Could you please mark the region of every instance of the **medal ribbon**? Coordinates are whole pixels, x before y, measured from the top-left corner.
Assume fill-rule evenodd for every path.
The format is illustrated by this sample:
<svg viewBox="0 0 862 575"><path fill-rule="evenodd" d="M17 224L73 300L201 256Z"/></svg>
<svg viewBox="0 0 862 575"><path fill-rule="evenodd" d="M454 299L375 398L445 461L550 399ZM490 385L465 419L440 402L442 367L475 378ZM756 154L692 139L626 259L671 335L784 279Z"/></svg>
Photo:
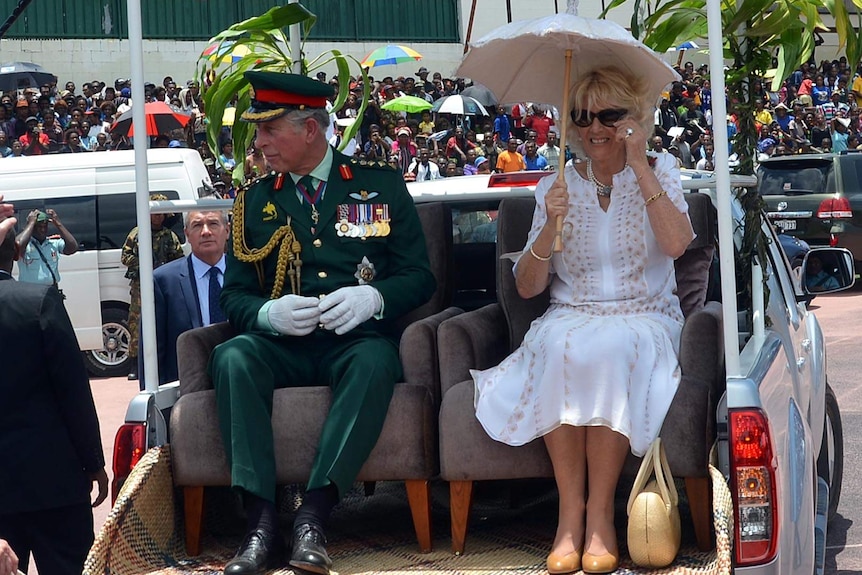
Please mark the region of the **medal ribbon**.
<svg viewBox="0 0 862 575"><path fill-rule="evenodd" d="M312 207L320 200L326 182L321 179L313 196L308 193L308 189L301 179L296 185L302 196ZM306 176L303 180L307 177L310 184L310 177Z"/></svg>

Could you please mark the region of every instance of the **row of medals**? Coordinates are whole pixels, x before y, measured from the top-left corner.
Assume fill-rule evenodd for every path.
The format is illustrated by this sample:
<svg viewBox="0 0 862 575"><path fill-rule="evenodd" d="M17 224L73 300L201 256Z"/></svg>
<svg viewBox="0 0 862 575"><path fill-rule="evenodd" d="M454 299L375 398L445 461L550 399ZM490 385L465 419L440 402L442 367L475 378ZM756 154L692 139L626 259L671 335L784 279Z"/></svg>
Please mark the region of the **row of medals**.
<svg viewBox="0 0 862 575"><path fill-rule="evenodd" d="M391 230L388 220L381 220L368 223L360 223L354 224L343 218L334 225L338 236L364 239L371 237L384 237L389 235Z"/></svg>

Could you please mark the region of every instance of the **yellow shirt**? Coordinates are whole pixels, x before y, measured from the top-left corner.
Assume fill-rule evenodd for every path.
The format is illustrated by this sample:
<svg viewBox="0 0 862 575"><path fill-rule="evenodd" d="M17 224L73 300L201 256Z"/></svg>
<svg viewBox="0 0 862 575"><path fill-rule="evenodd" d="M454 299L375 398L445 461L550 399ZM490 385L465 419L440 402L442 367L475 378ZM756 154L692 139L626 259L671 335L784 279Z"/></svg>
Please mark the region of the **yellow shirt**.
<svg viewBox="0 0 862 575"><path fill-rule="evenodd" d="M434 133L435 125L433 121L427 122L419 122L418 128L419 126L419 132L423 134L430 135Z"/></svg>
<svg viewBox="0 0 862 575"><path fill-rule="evenodd" d="M755 121L763 125L768 125L772 123L773 119L772 114L768 110L764 109L759 112L755 112Z"/></svg>

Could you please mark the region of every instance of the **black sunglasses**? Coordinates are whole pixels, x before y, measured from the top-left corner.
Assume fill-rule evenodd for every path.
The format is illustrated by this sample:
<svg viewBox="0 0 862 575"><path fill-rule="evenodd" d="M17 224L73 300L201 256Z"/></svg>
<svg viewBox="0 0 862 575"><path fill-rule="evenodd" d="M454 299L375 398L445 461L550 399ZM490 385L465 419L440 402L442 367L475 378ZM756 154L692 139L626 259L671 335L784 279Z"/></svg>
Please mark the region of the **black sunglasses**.
<svg viewBox="0 0 862 575"><path fill-rule="evenodd" d="M599 122L606 127L614 127L614 124L624 117L629 111L625 109L605 109L594 114L586 110L571 110L571 119L576 126L583 127L588 127L592 125L594 118L598 118Z"/></svg>

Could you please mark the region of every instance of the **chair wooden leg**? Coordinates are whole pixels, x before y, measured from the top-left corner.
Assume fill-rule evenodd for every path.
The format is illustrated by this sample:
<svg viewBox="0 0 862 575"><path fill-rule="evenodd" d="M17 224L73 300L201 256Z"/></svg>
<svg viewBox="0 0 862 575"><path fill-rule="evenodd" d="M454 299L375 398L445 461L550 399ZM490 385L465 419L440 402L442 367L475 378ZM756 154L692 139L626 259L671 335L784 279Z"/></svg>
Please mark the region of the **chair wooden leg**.
<svg viewBox="0 0 862 575"><path fill-rule="evenodd" d="M203 520L204 498L204 486L183 487L184 497L184 503L186 551L189 556L196 556L200 554L201 550L201 539Z"/></svg>
<svg viewBox="0 0 862 575"><path fill-rule="evenodd" d="M473 485L473 481L450 481L450 516L452 536L452 550L456 555L460 555L464 553L467 529L472 499Z"/></svg>
<svg viewBox="0 0 862 575"><path fill-rule="evenodd" d="M409 504L413 520L415 530L421 553L430 553L432 548L431 511L430 484L428 480L406 480L405 482Z"/></svg>
<svg viewBox="0 0 862 575"><path fill-rule="evenodd" d="M710 477L686 477L685 481L687 494L698 548L702 551L709 551L712 547L712 522L711 513L712 509L711 500Z"/></svg>

